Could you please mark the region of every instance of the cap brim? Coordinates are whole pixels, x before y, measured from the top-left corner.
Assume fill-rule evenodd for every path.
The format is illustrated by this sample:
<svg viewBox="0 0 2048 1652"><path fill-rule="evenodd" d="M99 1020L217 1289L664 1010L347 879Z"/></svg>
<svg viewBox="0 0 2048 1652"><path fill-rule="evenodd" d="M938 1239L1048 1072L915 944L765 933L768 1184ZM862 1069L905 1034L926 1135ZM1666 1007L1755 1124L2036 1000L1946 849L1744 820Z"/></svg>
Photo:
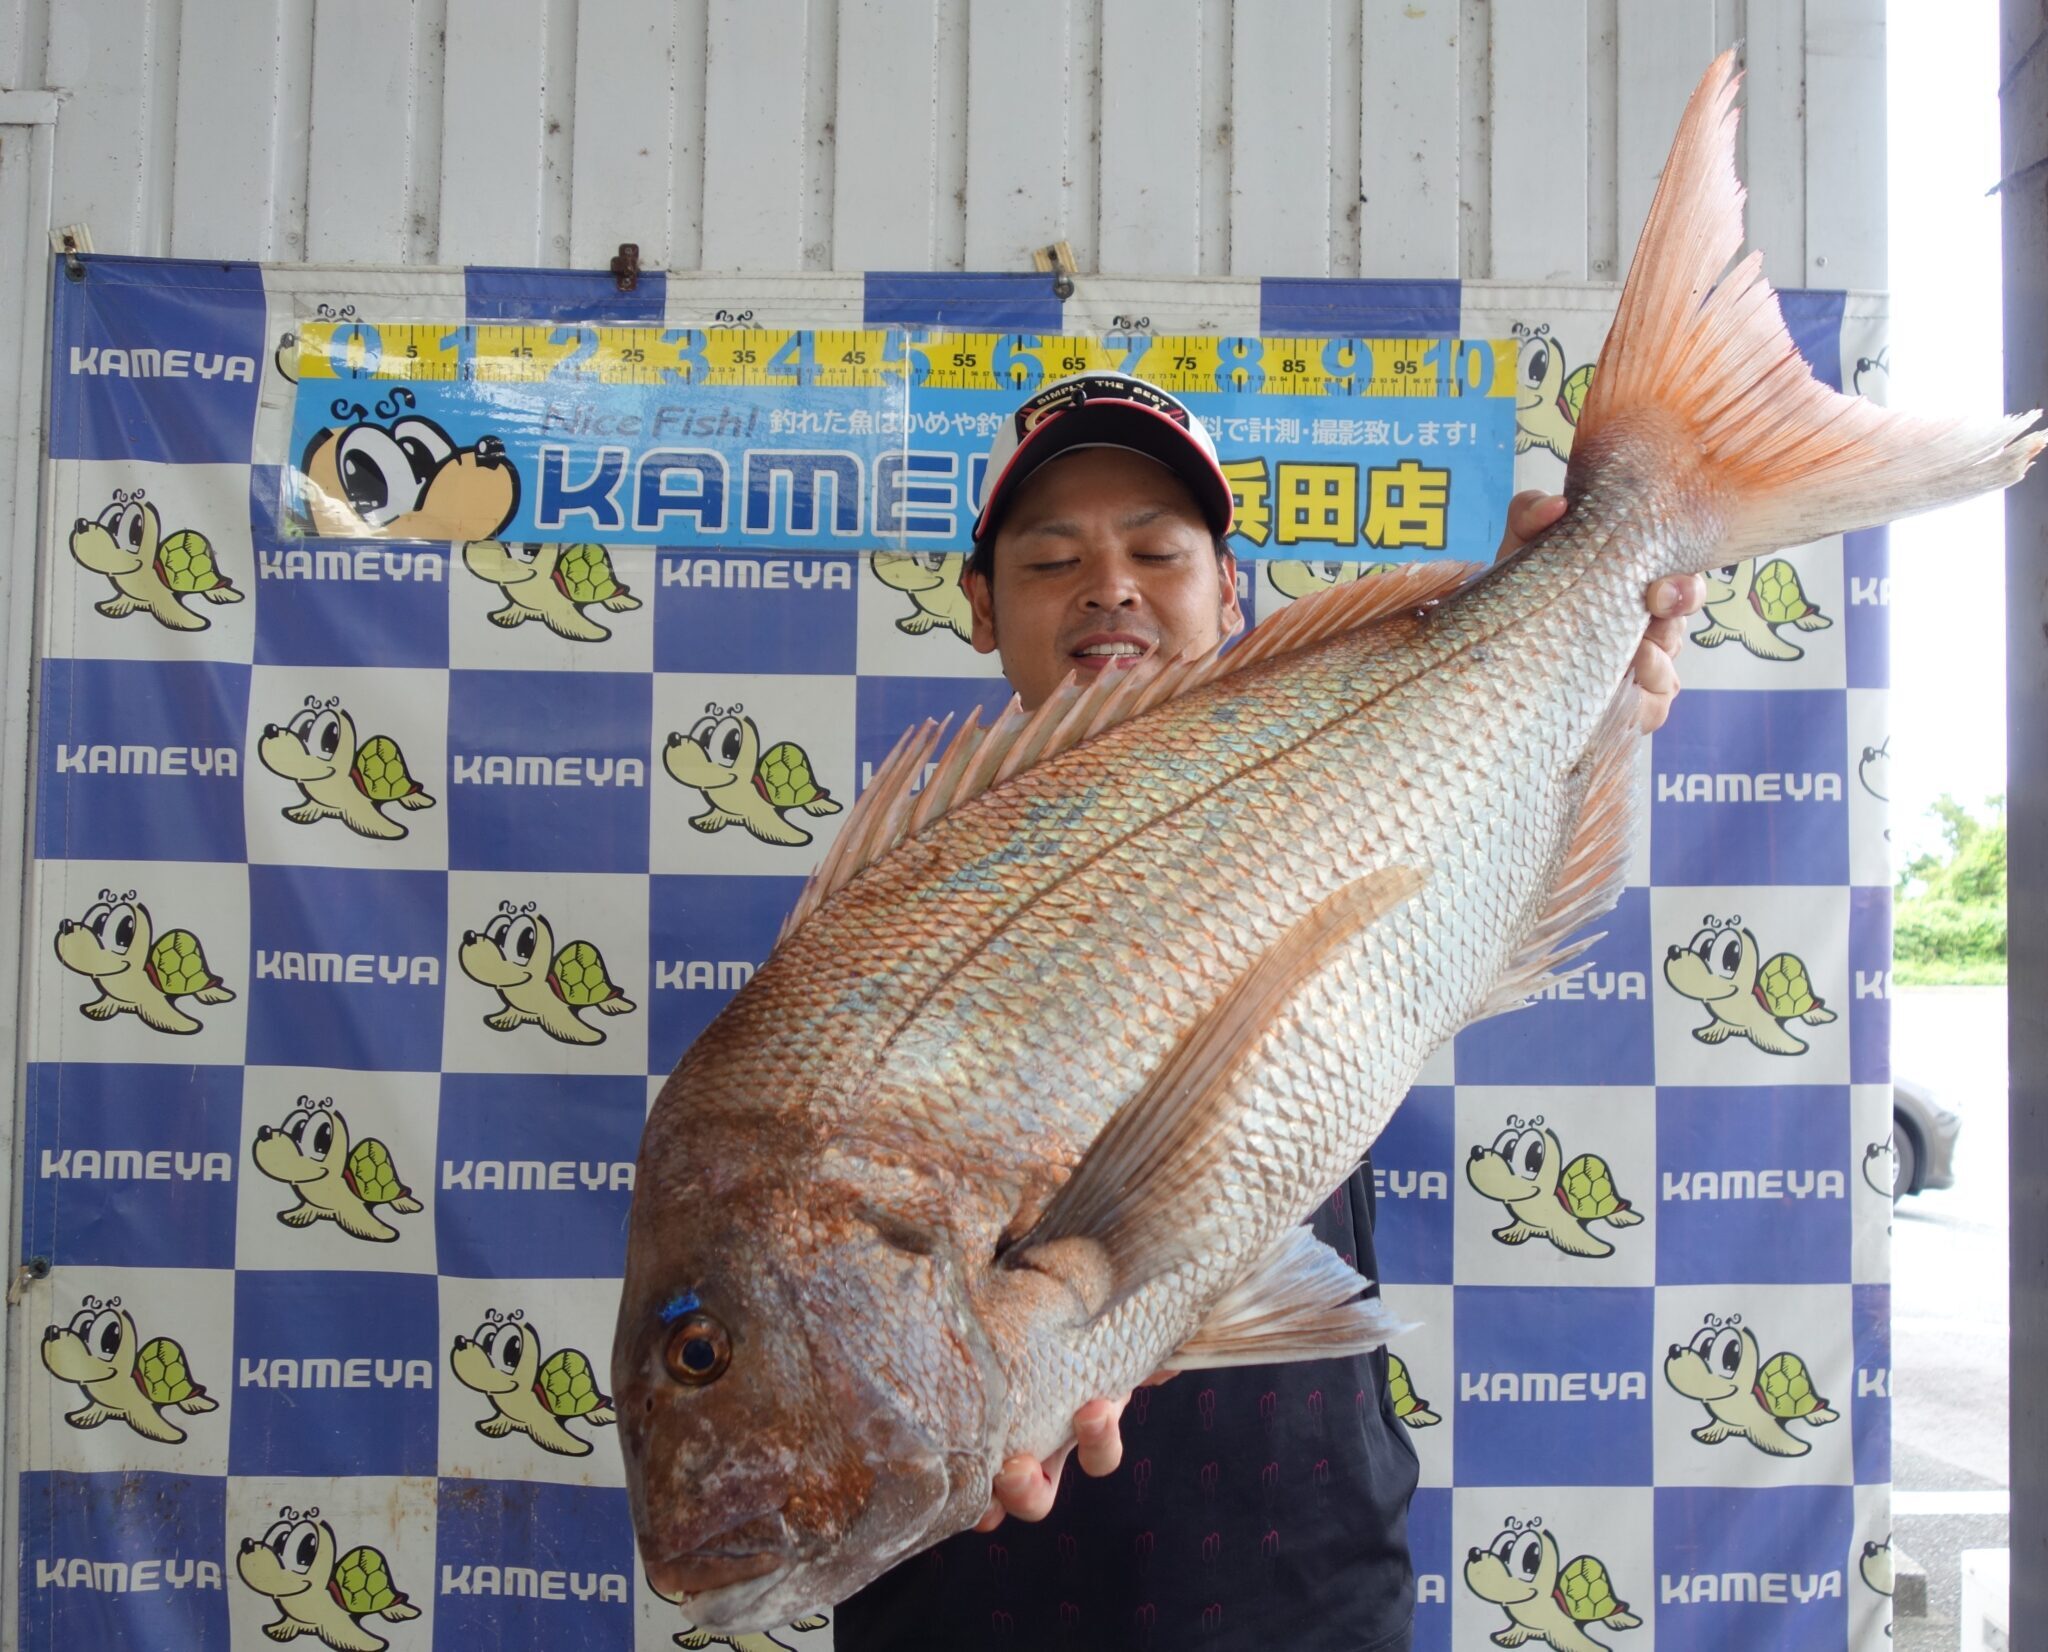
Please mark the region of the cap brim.
<svg viewBox="0 0 2048 1652"><path fill-rule="evenodd" d="M1157 461L1180 477L1196 500L1211 531L1221 539L1231 528L1234 504L1230 487L1220 468L1179 422L1138 402L1094 398L1049 418L1021 442L990 489L971 536L979 544L1025 481L1048 461L1079 447L1120 446Z"/></svg>

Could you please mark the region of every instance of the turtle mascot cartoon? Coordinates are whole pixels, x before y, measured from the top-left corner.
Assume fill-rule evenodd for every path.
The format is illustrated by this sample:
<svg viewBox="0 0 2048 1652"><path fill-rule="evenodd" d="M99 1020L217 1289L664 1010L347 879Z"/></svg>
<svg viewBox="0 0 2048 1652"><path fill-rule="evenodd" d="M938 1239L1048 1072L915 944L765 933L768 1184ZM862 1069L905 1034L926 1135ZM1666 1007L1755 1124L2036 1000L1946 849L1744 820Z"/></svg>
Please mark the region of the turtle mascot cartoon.
<svg viewBox="0 0 2048 1652"><path fill-rule="evenodd" d="M1416 1393L1406 1366L1398 1356L1388 1353L1387 1389L1397 1419L1413 1430L1433 1425L1441 1421L1440 1416L1431 1410L1427 1402Z"/></svg>
<svg viewBox="0 0 2048 1652"><path fill-rule="evenodd" d="M390 736L379 734L362 741L352 717L333 696L323 701L309 695L302 709L285 725L267 724L258 745L259 758L266 768L297 785L305 801L281 810L285 819L304 826L335 818L362 836L393 841L408 836L407 827L382 813L393 802L410 811L433 807L436 801L410 776L402 751Z"/></svg>
<svg viewBox="0 0 2048 1652"><path fill-rule="evenodd" d="M300 1095L297 1108L278 1126L261 1125L252 1146L253 1161L264 1174L293 1188L300 1202L277 1215L280 1223L301 1229L325 1218L354 1238L377 1242L397 1240L399 1231L375 1214L374 1207L382 1204L399 1213L412 1214L423 1208L398 1175L386 1144L372 1136L352 1144L347 1121L328 1098L314 1099Z"/></svg>
<svg viewBox="0 0 2048 1652"><path fill-rule="evenodd" d="M162 1414L172 1407L191 1415L215 1411L216 1403L190 1375L184 1351L174 1339L160 1336L142 1344L133 1317L122 1308L119 1296L103 1302L88 1295L68 1324L47 1326L41 1346L41 1360L54 1377L79 1385L88 1403L64 1419L75 1428L90 1429L117 1417L142 1437L165 1444L180 1444L187 1434Z"/></svg>
<svg viewBox="0 0 2048 1652"><path fill-rule="evenodd" d="M1590 361L1567 373L1564 354L1545 323L1529 328L1517 322L1512 329L1520 347L1518 369L1516 454L1540 447L1568 463L1576 427L1595 370Z"/></svg>
<svg viewBox="0 0 2048 1652"><path fill-rule="evenodd" d="M95 519L77 518L69 537L70 553L82 568L108 578L117 594L94 605L97 612L114 620L142 610L170 630L193 631L208 629L211 621L185 607L183 600L196 595L215 605L241 602L244 596L219 569L207 537L189 528L164 535L159 512L139 490L114 492L111 503Z"/></svg>
<svg viewBox="0 0 2048 1652"><path fill-rule="evenodd" d="M1352 583L1367 573L1395 565L1325 560L1270 560L1266 565L1270 584L1275 590L1292 600L1337 586Z"/></svg>
<svg viewBox="0 0 2048 1652"><path fill-rule="evenodd" d="M691 827L710 834L736 823L764 842L784 846L801 846L812 841L811 835L784 819L785 812L799 809L815 817L839 813L843 806L815 783L807 754L793 742L783 741L762 752L758 727L739 704L727 707L707 703L704 714L687 733L671 732L663 754L663 765L674 779L701 792L709 808L691 819Z"/></svg>
<svg viewBox="0 0 2048 1652"><path fill-rule="evenodd" d="M1663 1370L1668 1384L1680 1394L1704 1404L1711 1421L1692 1431L1692 1438L1710 1446L1736 1435L1772 1456L1801 1457L1811 1450L1810 1442L1794 1436L1786 1425L1798 1419L1816 1427L1837 1420L1839 1416L1815 1390L1802 1358L1786 1351L1762 1360L1757 1340L1736 1315L1723 1319L1710 1315L1688 1344L1670 1346Z"/></svg>
<svg viewBox="0 0 2048 1652"><path fill-rule="evenodd" d="M1778 627L1789 624L1804 632L1830 628L1833 622L1806 599L1794 568L1781 557L1757 566L1753 559L1723 566L1705 574L1706 595L1703 611L1710 623L1690 636L1699 646L1711 648L1733 639L1758 658L1786 663L1803 657L1804 650L1778 635Z"/></svg>
<svg viewBox="0 0 2048 1652"><path fill-rule="evenodd" d="M800 1652L773 1631L731 1632L705 1630L692 1627L672 1636L673 1644L693 1652L712 1647L728 1647L734 1652ZM824 1614L810 1614L793 1620L787 1627L790 1631L805 1633L827 1627L830 1620ZM649 1591L673 1604L681 1604L683 1597L666 1594L643 1572Z"/></svg>
<svg viewBox="0 0 2048 1652"><path fill-rule="evenodd" d="M1604 1220L1613 1229L1634 1226L1644 1218L1617 1194L1607 1163L1596 1154L1586 1153L1565 1164L1558 1138L1539 1115L1525 1122L1512 1116L1491 1146L1474 1146L1465 1169L1469 1184L1480 1194L1503 1203L1514 1220L1492 1233L1503 1244L1517 1245L1538 1234L1569 1255L1605 1258L1615 1247L1589 1230L1592 1223Z"/></svg>
<svg viewBox="0 0 2048 1652"><path fill-rule="evenodd" d="M521 489L517 473L499 437L486 434L469 447L460 447L437 422L413 412L417 398L401 385L371 410L342 397L330 405L334 424L313 434L302 452L296 489L306 528L313 536L468 543L494 539L515 516Z"/></svg>
<svg viewBox="0 0 2048 1652"><path fill-rule="evenodd" d="M468 543L463 550L464 563L475 577L503 588L506 604L487 615L494 624L509 629L535 619L568 640L594 642L609 639L611 631L584 611L594 606L616 613L640 609L642 601L616 579L607 548L595 543L556 544L486 540Z"/></svg>
<svg viewBox="0 0 2048 1652"><path fill-rule="evenodd" d="M873 571L880 582L911 597L914 607L913 613L895 619L896 628L910 635L921 635L940 627L969 642L972 637L972 612L961 583L967 557L961 553L929 552L874 552L870 560Z"/></svg>
<svg viewBox="0 0 2048 1652"><path fill-rule="evenodd" d="M381 1652L389 1643L366 1627L363 1620L375 1616L393 1624L418 1617L420 1612L394 1585L389 1564L381 1551L364 1544L337 1558L338 1543L330 1523L320 1519L317 1507L299 1511L287 1506L261 1537L242 1539L236 1559L237 1574L248 1587L276 1602L280 1618L263 1626L266 1636L281 1643L310 1633L336 1652Z"/></svg>
<svg viewBox="0 0 2048 1652"><path fill-rule="evenodd" d="M1760 962L1760 946L1738 916L1719 921L1710 916L1688 944L1670 946L1663 971L1667 983L1682 995L1703 1003L1711 1013L1711 1022L1693 1029L1695 1039L1715 1045L1738 1033L1767 1053L1790 1056L1803 1053L1810 1047L1785 1026L1794 1019L1813 1025L1831 1024L1838 1018L1811 989L1806 967L1796 955L1784 952Z"/></svg>
<svg viewBox="0 0 2048 1652"><path fill-rule="evenodd" d="M610 1397L601 1393L589 1358L580 1350L565 1347L543 1359L538 1330L517 1311L503 1317L493 1309L472 1336L455 1336L449 1361L454 1374L465 1385L490 1399L494 1415L476 1423L477 1432L496 1439L518 1430L545 1450L568 1456L588 1455L593 1446L565 1426L576 1418L592 1426L611 1425L616 1419Z"/></svg>
<svg viewBox="0 0 2048 1652"><path fill-rule="evenodd" d="M1868 1540L1862 1546L1858 1564L1860 1576L1867 1587L1890 1603L1894 1595L1895 1585L1894 1556L1889 1534L1885 1541ZM1886 1628L1887 1637L1892 1636L1893 1626L1887 1621Z"/></svg>
<svg viewBox="0 0 2048 1652"><path fill-rule="evenodd" d="M208 1005L231 1002L236 996L211 972L197 936L180 927L155 936L149 909L138 901L133 890L120 895L103 888L96 903L78 920L63 919L55 937L55 953L64 966L93 980L101 996L81 1006L81 1014L101 1022L128 1011L154 1031L182 1035L197 1033L204 1024L178 1007L174 1000L187 996Z"/></svg>
<svg viewBox="0 0 2048 1652"><path fill-rule="evenodd" d="M556 950L550 921L530 902L520 907L502 901L499 913L480 931L465 931L458 956L462 969L472 979L497 991L504 1008L484 1017L485 1024L500 1032L535 1023L558 1041L591 1046L605 1041L604 1032L582 1021L581 1012L593 1008L606 1015L630 1014L637 1006L611 981L599 949L587 940L574 940Z"/></svg>
<svg viewBox="0 0 2048 1652"><path fill-rule="evenodd" d="M1533 1638L1560 1652L1609 1652L1608 1644L1592 1638L1586 1626L1597 1622L1617 1631L1637 1627L1641 1622L1615 1595L1603 1561L1584 1554L1561 1566L1558 1545L1537 1517L1524 1522L1511 1519L1487 1548L1470 1548L1463 1575L1468 1588L1480 1598L1502 1607L1511 1625L1490 1635L1496 1645L1514 1648Z"/></svg>

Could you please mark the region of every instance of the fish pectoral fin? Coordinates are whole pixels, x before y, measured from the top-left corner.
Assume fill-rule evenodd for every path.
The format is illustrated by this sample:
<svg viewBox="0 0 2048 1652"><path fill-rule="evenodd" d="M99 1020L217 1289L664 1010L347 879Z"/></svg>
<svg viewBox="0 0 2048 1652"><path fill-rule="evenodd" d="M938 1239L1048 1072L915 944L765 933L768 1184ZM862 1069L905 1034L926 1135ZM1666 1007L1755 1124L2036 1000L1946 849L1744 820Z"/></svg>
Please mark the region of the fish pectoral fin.
<svg viewBox="0 0 2048 1652"><path fill-rule="evenodd" d="M1643 794L1636 782L1641 691L1631 678L1622 683L1580 761L1588 773L1580 813L1545 908L1519 951L1472 1020L1525 1007L1539 991L1589 966L1572 964L1603 936L1578 936L1581 929L1615 907L1624 887L1634 844L1641 838Z"/></svg>
<svg viewBox="0 0 2048 1652"><path fill-rule="evenodd" d="M1200 1224L1187 1221L1187 1211L1211 1203L1206 1186L1230 1152L1232 1131L1243 1092L1240 1065L1292 998L1362 930L1418 893L1426 880L1414 867L1394 865L1341 887L1295 923L1191 1026L1149 1081L1105 1126L1068 1180L1050 1199L1037 1225L1005 1259L1011 1266L1032 1266L1033 1254L1069 1240L1086 1239L1103 1247L1111 1277L1101 1303L1106 1308L1207 1244Z"/></svg>
<svg viewBox="0 0 2048 1652"><path fill-rule="evenodd" d="M1200 1369L1363 1354L1376 1348L1405 1327L1382 1301L1359 1296L1369 1282L1303 1225L1293 1229L1234 1287L1218 1301L1196 1334L1162 1363L1173 1369Z"/></svg>

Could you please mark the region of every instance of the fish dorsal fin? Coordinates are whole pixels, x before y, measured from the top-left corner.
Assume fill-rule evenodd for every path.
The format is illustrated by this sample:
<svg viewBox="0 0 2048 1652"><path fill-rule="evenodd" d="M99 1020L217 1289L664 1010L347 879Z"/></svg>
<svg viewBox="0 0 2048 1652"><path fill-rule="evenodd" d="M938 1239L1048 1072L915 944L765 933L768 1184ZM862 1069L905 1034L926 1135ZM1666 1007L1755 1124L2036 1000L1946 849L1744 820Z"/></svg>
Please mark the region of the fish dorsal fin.
<svg viewBox="0 0 2048 1652"><path fill-rule="evenodd" d="M1640 741L1640 688L1626 679L1604 715L1582 761L1591 769L1579 818L1546 909L1474 1020L1525 1006L1536 992L1589 966L1568 967L1602 937L1598 934L1566 943L1586 925L1615 907L1624 886L1631 850L1639 832L1643 790L1637 783L1636 767Z"/></svg>
<svg viewBox="0 0 2048 1652"><path fill-rule="evenodd" d="M1360 1298L1369 1282L1303 1225L1291 1229L1241 1281L1215 1303L1199 1331L1162 1363L1174 1369L1202 1369L1365 1354L1405 1327L1381 1300Z"/></svg>
<svg viewBox="0 0 2048 1652"><path fill-rule="evenodd" d="M831 849L815 870L782 926L777 943L799 928L817 908L890 850L992 787L1178 695L1284 653L1295 652L1333 636L1440 600L1472 577L1479 565L1449 562L1406 563L1300 599L1261 624L1237 647L1104 673L1085 685L1070 675L1036 711L1026 712L1015 698L991 724L982 727L977 709L941 749L948 724L928 721L907 731L850 811Z"/></svg>
<svg viewBox="0 0 2048 1652"><path fill-rule="evenodd" d="M1015 1247L1014 1264L1028 1266L1033 1249L1072 1239L1092 1240L1105 1248L1112 1279L1107 1301L1112 1304L1208 1243L1199 1223L1189 1223L1188 1212L1210 1203L1206 1185L1228 1155L1245 1092L1238 1073L1242 1060L1304 985L1363 930L1420 891L1425 880L1416 868L1393 865L1347 884L1299 919L1190 1027L1148 1082L1105 1126L1029 1234Z"/></svg>

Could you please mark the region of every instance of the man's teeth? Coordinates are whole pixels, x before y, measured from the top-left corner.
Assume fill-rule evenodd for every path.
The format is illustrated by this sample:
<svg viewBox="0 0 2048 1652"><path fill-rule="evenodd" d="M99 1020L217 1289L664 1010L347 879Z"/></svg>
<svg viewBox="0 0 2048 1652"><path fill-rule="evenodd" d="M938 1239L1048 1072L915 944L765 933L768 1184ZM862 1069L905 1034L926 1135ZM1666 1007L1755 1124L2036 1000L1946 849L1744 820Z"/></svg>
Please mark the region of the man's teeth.
<svg viewBox="0 0 2048 1652"><path fill-rule="evenodd" d="M1145 651L1143 647L1136 644L1119 642L1089 645L1078 650L1077 654L1081 657L1108 656L1133 656L1142 655Z"/></svg>

